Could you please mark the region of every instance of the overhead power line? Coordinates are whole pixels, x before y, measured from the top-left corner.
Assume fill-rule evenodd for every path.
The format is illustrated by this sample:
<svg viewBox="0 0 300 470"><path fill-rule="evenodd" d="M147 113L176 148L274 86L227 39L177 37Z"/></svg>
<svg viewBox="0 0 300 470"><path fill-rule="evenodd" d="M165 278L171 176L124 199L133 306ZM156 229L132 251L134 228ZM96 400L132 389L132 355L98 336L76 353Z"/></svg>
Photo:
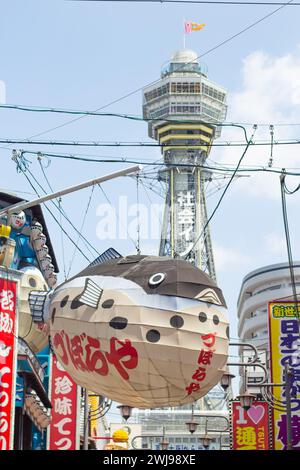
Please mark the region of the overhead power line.
<svg viewBox="0 0 300 470"><path fill-rule="evenodd" d="M290 1L281 5L277 8L268 14L260 18L238 32L230 36L221 42L217 44L211 48L207 50L196 58L191 61L182 64L182 67L190 63L194 62L194 60L199 59L207 55L221 47L234 39L247 31L253 28L265 20L269 18L287 6L293 3L293 0ZM111 101L104 105L97 108L92 112L97 112L107 108L141 91L146 87L159 83L160 79L157 79L127 93ZM50 128L31 136L30 138L38 137L45 134L61 128L84 118L85 116L79 116L73 119L61 124L54 127ZM181 71L179 67L177 71Z"/></svg>
<svg viewBox="0 0 300 470"><path fill-rule="evenodd" d="M293 194L300 189L300 184L292 191L288 190L286 186L285 181L286 174L284 169L280 177L281 195L281 204L285 235L286 244L287 248L288 260L291 281L292 287L293 298L295 306L296 316L298 320L298 334L300 330L300 317L298 309L299 303L296 286L295 275L294 270L294 266L290 236L286 203L286 199L285 197L286 193L289 194Z"/></svg>
<svg viewBox="0 0 300 470"><path fill-rule="evenodd" d="M247 144L233 172L231 177L226 186L209 218L207 220L201 232L197 238L196 239L193 245L187 254L185 258L187 260L190 254L194 249L197 244L203 235L205 235L205 232L211 221L218 209L225 195L239 170L239 168L248 150L253 137L256 130L256 128L254 128L254 130L249 142Z"/></svg>
<svg viewBox="0 0 300 470"><path fill-rule="evenodd" d="M139 142L117 141L112 142L98 141L55 141L51 140L47 141L40 141L16 139L0 139L0 143L9 144L13 144L51 146L63 146L86 147L157 147L161 148L166 147L181 147L183 146L187 148L201 145L203 147L244 147L246 141L221 141L210 143L205 142L188 144L184 143L159 143L147 142L143 141ZM297 139L269 141L254 141L250 144L253 146L268 146L266 147L281 145L300 145L300 138ZM40 156L44 155L42 152Z"/></svg>
<svg viewBox="0 0 300 470"><path fill-rule="evenodd" d="M150 161L126 157L117 159L110 157L92 158L88 156L82 156L70 154L43 153L43 155L52 158L80 161L81 162L104 163L113 163L117 164L122 163L127 163L140 164L144 166L172 168L172 165L166 166L165 162ZM240 165L237 171L235 167L227 167L207 165L176 163L175 167L194 168L202 168L208 170L212 170L217 173L228 173L232 172L245 173L254 173L259 172L281 174L282 170L281 168L267 167L262 166L252 167L245 167L241 168ZM300 176L300 167L297 172L286 169L286 174L292 176ZM22 151L23 154L36 155L41 155L41 152L36 152L27 150L29 151Z"/></svg>
<svg viewBox="0 0 300 470"><path fill-rule="evenodd" d="M269 6L286 5L286 2L268 2L246 1L233 1L235 0L229 1L225 0L221 1L209 0L74 0L72 1L90 2L113 3L156 3L163 4L161 3L174 4L197 4L220 5L239 5L243 6L244 5L265 6ZM292 6L299 6L300 3L293 3Z"/></svg>

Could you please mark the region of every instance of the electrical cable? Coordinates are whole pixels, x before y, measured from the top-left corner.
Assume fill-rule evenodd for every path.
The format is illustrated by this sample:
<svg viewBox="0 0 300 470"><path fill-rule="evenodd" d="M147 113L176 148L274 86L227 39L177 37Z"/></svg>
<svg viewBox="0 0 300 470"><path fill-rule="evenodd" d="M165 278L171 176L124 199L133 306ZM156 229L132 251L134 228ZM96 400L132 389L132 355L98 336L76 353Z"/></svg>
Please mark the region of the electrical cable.
<svg viewBox="0 0 300 470"><path fill-rule="evenodd" d="M23 169L21 168L20 170L24 175L30 185L35 192L38 197L40 197L39 193L36 190L30 179ZM44 202L43 204L46 209L50 214L53 219L54 219L58 226L60 226L58 219L57 219L49 208ZM90 263L91 263L91 260L85 255L81 249L77 246L78 251L79 251L84 258ZM63 228L62 229L63 231L72 244L76 246L74 241L73 240Z"/></svg>
<svg viewBox="0 0 300 470"><path fill-rule="evenodd" d="M67 279L66 269L65 252L64 240L63 233L62 215L61 198L62 197L58 198L59 216L59 218L61 230L60 234L61 238L61 242L62 258L63 265L64 281L68 280Z"/></svg>
<svg viewBox="0 0 300 470"><path fill-rule="evenodd" d="M137 250L137 255L139 255L141 254L140 245L140 217L139 198L139 174L137 173L135 177L136 179L136 191L137 209Z"/></svg>
<svg viewBox="0 0 300 470"><path fill-rule="evenodd" d="M290 237L287 210L286 206L285 189L285 179L286 175L284 171L283 171L280 177L281 197L281 203L283 220L287 250L290 275L292 287L293 297L295 309L295 313L298 320L298 334L300 334L300 324L299 305L299 301L297 295L296 285L295 280L294 267ZM289 193L292 194L300 188L300 184L296 189L296 190Z"/></svg>
<svg viewBox="0 0 300 470"><path fill-rule="evenodd" d="M209 49L195 59L186 63L182 64L182 68L198 59L199 59L207 55L221 47L245 32L249 30L265 20L275 14L282 9L289 5L293 3L293 0L288 1L290 2L285 3L275 10L252 23L245 28L231 36L215 46ZM141 91L145 88L160 82L160 79L153 81L126 94L96 109L94 112L97 112L104 109L125 99ZM77 121L83 118L85 116L80 116L76 118L44 131L34 135L33 137L40 136L58 129ZM180 69L176 70L180 72Z"/></svg>
<svg viewBox="0 0 300 470"><path fill-rule="evenodd" d="M130 235L128 230L127 226L125 227L124 228L124 226L119 217L117 213L116 216L116 217L119 223L123 228L123 229L125 228L126 232L129 239L130 239L134 246L136 250L137 251L138 251L138 247L136 243ZM102 187L102 185L98 183L97 185L103 194L105 198L111 207L114 209L114 208L111 202L106 193Z"/></svg>
<svg viewBox="0 0 300 470"><path fill-rule="evenodd" d="M61 198L58 198L57 200L59 211L59 218L61 231L60 232L61 242L62 258L63 266L64 280L66 281L67 278L66 271L65 253L64 240L62 228L62 215ZM40 155L39 154L37 159L39 163L43 176L46 181L51 192L53 193L54 191L46 174L42 163L42 156ZM49 163L48 161L48 165L49 167Z"/></svg>
<svg viewBox="0 0 300 470"><path fill-rule="evenodd" d="M162 148L170 146L170 143L157 143L145 141L136 142L116 141L109 142L103 141L37 141L17 139L0 139L0 143L30 145L37 145L77 147L109 147L129 147ZM245 145L245 141L230 141L226 140L212 143L202 142L198 144L184 144L184 148L194 148L195 145L203 147L242 147ZM285 140L269 141L265 140L261 141L253 141L251 145L258 146L263 146L270 147L286 145L300 145L300 138L295 139ZM183 147L183 143L171 143L172 148ZM46 155L40 151L41 156ZM11 150L8 146L6 149Z"/></svg>
<svg viewBox="0 0 300 470"><path fill-rule="evenodd" d="M267 6L288 5L283 2L273 2L275 1L267 2L247 1L227 0L218 0L220 1L212 0L73 0L71 1L86 2L90 2L113 3L154 3L161 4L165 3L170 4L192 4L223 5L256 6ZM290 6L299 6L300 3L294 3Z"/></svg>
<svg viewBox="0 0 300 470"><path fill-rule="evenodd" d="M90 196L88 202L85 212L80 229L80 234L82 234L82 232L85 222L86 218L91 202L95 186L93 184ZM76 248L74 248L73 254L70 262L68 271L67 276L68 279L75 257L76 253ZM76 247L78 245L80 237L80 235L79 235L76 243Z"/></svg>
<svg viewBox="0 0 300 470"><path fill-rule="evenodd" d="M92 256L96 256L90 251L89 246L95 251L96 255L100 256L100 254L94 247L82 234L76 227L69 218L63 208L55 203L55 201L51 200L52 205L61 213L61 211L63 215L68 222L75 231L80 237L85 245L87 249ZM47 193L44 188L35 177L28 167L27 165L25 172L26 171L28 171L30 175L35 182L38 186L43 192L44 194L48 194ZM37 152L38 158L41 154L41 152ZM16 162L18 167L20 168L19 162ZM21 157L25 153L21 151ZM51 189L51 186L48 180L47 180L50 187Z"/></svg>
<svg viewBox="0 0 300 470"><path fill-rule="evenodd" d="M270 156L268 164L268 168L269 167L271 168L273 165L273 156L274 138L274 126L272 125L270 125L270 134L271 138L270 151Z"/></svg>
<svg viewBox="0 0 300 470"><path fill-rule="evenodd" d="M150 166L165 167L166 165L164 162L160 163L156 163L143 160L138 160L130 158L121 157L118 159L110 157L93 158L70 154L44 153L42 154L54 158L58 158L70 160L74 160L83 162L106 163L128 163L141 164L145 166ZM208 170L212 170L216 172L223 173L228 173L232 172L239 173L247 172L248 173L257 172L261 172L278 174L282 174L282 169L280 169L261 167L239 168L237 172L235 168L220 168L212 166L203 165L195 164L184 164L176 163L176 167L180 168L181 167L202 168ZM300 172L294 172L286 170L286 175L295 176L300 176ZM41 152L27 151L22 151L23 154L28 154L35 155ZM167 168L172 167L169 164Z"/></svg>
<svg viewBox="0 0 300 470"><path fill-rule="evenodd" d="M283 4L278 8L247 26L237 33L231 36L215 46L205 52L196 58L199 59L207 55L221 47L245 32L254 27L287 6L293 3L293 0L291 0L288 2ZM89 114L98 112L131 96L141 91L145 88L160 82L160 79L153 81L144 86L134 90L104 105L100 107L93 111L89 112ZM81 114L81 116L44 131L34 135L30 137L32 138L37 137L58 129L77 121L86 116ZM187 62L181 65L183 67L197 59L193 59L193 61Z"/></svg>
<svg viewBox="0 0 300 470"><path fill-rule="evenodd" d="M63 109L59 108L40 107L20 105L10 104L0 104L0 109L11 109L15 110L28 112L49 113L68 114L75 115L80 115L78 119L88 116L113 117L135 121L144 122L161 122L161 118L146 118L142 116L118 113L100 113L99 110L94 111L76 110ZM241 128L244 134L246 142L248 141L247 132L244 126L238 123L232 123L213 121L207 121L201 120L202 125L206 125L224 127L232 127ZM164 118L165 122L175 123L179 124L177 119ZM194 120L185 119L181 119L180 122L185 123L195 124ZM38 134L26 139L22 139L21 143L25 142L42 134Z"/></svg>
<svg viewBox="0 0 300 470"><path fill-rule="evenodd" d="M87 245L94 249L98 256L99 254L97 251L93 246L79 231L69 218L64 210L61 206L62 205L56 205L56 204L53 200L49 200L59 212L59 213L63 215L68 222L75 231L76 233L80 235L80 237L91 255L94 256L93 254ZM48 194L47 193L43 187L35 177L28 167L26 169L33 179L43 192L44 194Z"/></svg>

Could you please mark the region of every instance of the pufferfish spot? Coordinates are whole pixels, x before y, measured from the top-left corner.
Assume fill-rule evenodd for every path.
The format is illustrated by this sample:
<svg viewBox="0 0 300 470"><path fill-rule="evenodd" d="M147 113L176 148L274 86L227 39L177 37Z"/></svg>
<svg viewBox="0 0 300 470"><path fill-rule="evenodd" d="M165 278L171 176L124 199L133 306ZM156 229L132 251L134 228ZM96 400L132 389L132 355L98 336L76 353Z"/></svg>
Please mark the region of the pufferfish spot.
<svg viewBox="0 0 300 470"><path fill-rule="evenodd" d="M112 299L107 299L109 300L105 300L102 304L101 307L104 308L111 308L114 304L114 300Z"/></svg>
<svg viewBox="0 0 300 470"><path fill-rule="evenodd" d="M146 335L146 337L147 341L154 343L158 342L160 339L160 335L159 331L152 329L154 330L149 330Z"/></svg>
<svg viewBox="0 0 300 470"><path fill-rule="evenodd" d="M207 318L207 314L204 312L200 312L199 315L199 321L203 323L204 322L206 322Z"/></svg>
<svg viewBox="0 0 300 470"><path fill-rule="evenodd" d="M213 315L213 323L216 325L218 325L220 320L219 321L219 317L217 315Z"/></svg>
<svg viewBox="0 0 300 470"><path fill-rule="evenodd" d="M182 317L178 315L175 315L171 317L170 321L170 325L175 328L177 329L181 328L184 324L184 321Z"/></svg>
<svg viewBox="0 0 300 470"><path fill-rule="evenodd" d="M54 320L56 312L56 308L53 308L51 316L51 322L53 325L54 321Z"/></svg>
<svg viewBox="0 0 300 470"><path fill-rule="evenodd" d="M226 331L226 335L229 340L230 337L230 331L229 326L227 326Z"/></svg>
<svg viewBox="0 0 300 470"><path fill-rule="evenodd" d="M126 318L122 317L115 317L111 319L109 323L109 326L115 329L125 329L128 323L128 321Z"/></svg>
<svg viewBox="0 0 300 470"><path fill-rule="evenodd" d="M65 307L66 303L67 304L69 297L69 295L67 295L61 300L60 304L61 308Z"/></svg>

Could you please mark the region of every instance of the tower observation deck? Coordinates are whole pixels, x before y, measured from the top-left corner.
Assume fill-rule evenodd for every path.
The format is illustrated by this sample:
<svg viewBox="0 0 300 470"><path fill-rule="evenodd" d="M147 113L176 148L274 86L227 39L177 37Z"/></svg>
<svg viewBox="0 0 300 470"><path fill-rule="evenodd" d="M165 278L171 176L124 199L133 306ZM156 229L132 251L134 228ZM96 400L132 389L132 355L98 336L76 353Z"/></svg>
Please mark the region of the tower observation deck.
<svg viewBox="0 0 300 470"><path fill-rule="evenodd" d="M159 254L187 259L215 279L216 277L209 227L202 233L207 220L206 204L204 186L206 181L211 178L210 172L204 168L206 160L210 152L213 140L220 136L221 128L218 124L225 120L227 108L226 101L226 91L220 86L208 79L205 69L197 60L197 54L193 51L184 49L175 53L170 62L162 71L160 80L154 84L147 87L143 90L143 116L148 122L148 135L159 142L165 165L157 177L167 183L167 192Z"/></svg>

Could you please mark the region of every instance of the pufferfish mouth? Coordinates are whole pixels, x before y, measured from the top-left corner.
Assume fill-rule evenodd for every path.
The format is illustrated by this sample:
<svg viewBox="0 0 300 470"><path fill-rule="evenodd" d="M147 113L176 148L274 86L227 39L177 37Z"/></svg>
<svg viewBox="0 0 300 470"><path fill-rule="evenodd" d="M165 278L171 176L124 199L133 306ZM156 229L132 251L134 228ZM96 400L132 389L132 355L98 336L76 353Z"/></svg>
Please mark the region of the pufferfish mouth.
<svg viewBox="0 0 300 470"><path fill-rule="evenodd" d="M126 279L133 282L139 286L149 295L157 294L161 295L193 299L226 307L226 303L221 290L209 276L189 263L183 260L164 257L159 257L135 255L111 260L105 263L89 267L85 269L72 279L71 281L79 277L93 278L99 276L119 278Z"/></svg>

